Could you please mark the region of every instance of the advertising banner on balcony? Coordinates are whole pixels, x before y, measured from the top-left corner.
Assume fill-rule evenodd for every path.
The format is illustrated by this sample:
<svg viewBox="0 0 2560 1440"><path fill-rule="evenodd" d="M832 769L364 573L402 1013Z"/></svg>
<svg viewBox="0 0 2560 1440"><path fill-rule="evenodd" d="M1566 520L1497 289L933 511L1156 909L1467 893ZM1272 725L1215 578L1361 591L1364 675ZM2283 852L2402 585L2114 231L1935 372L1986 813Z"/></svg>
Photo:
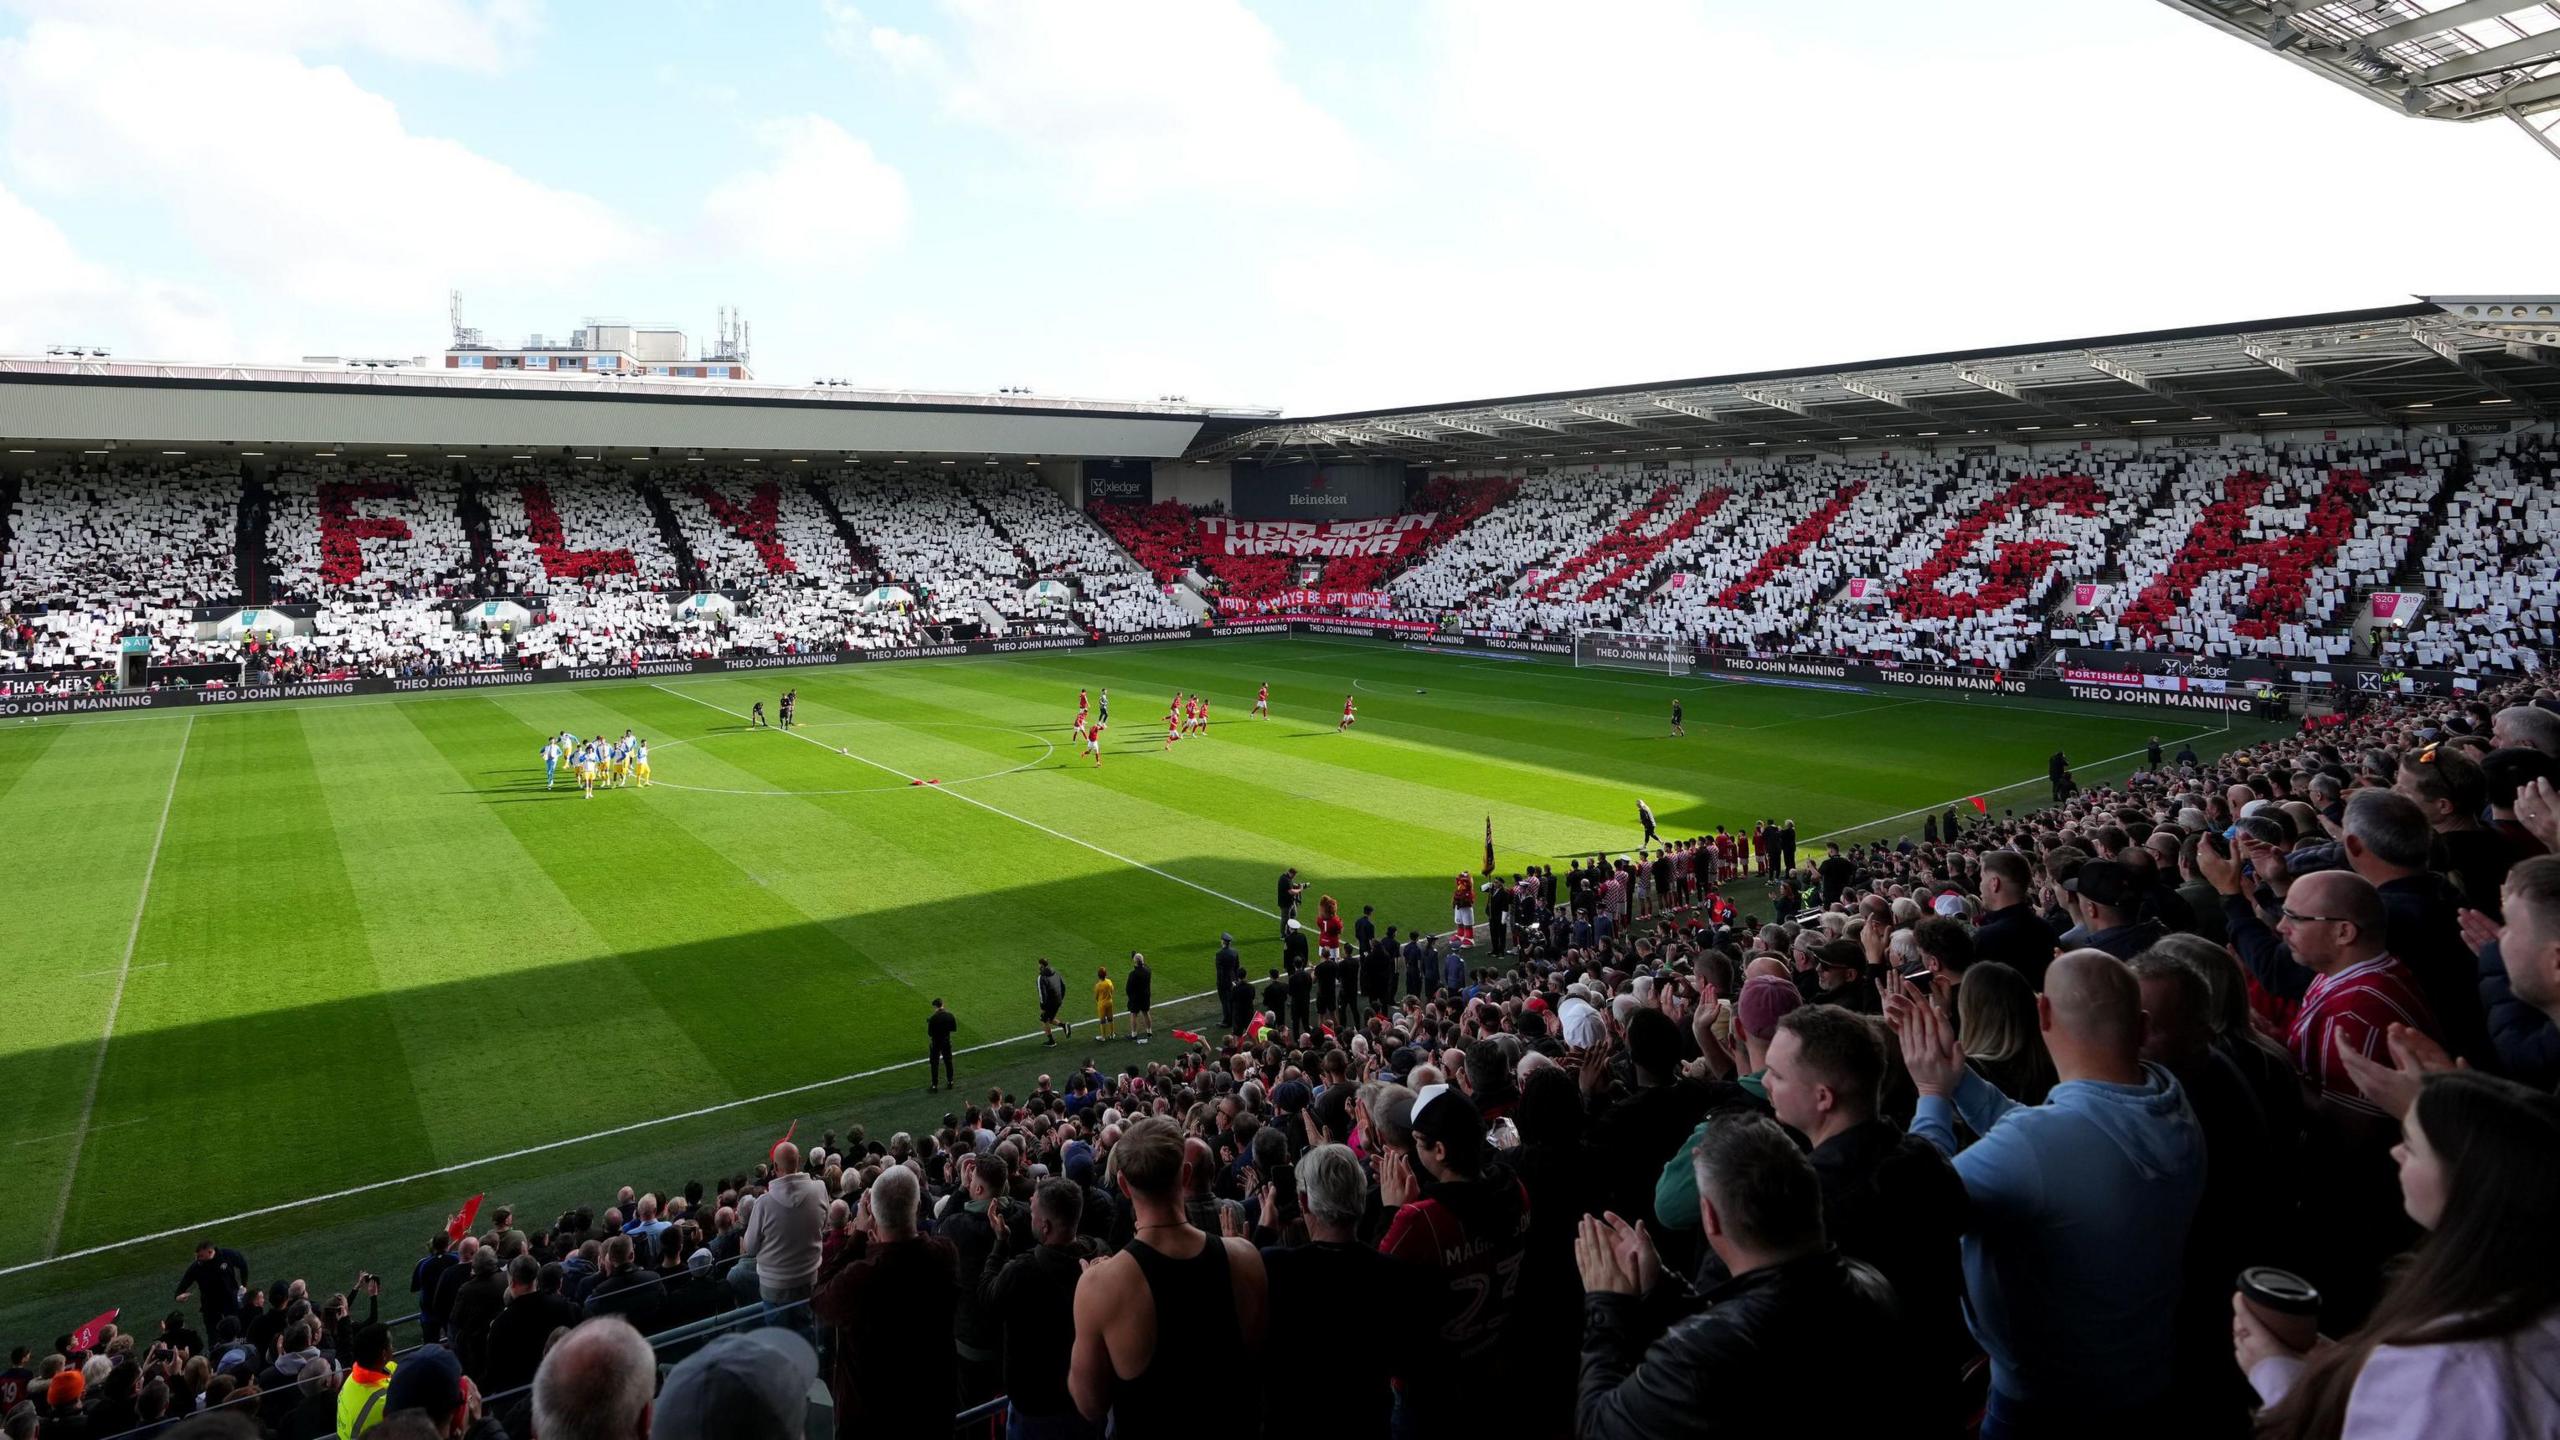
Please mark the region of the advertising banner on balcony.
<svg viewBox="0 0 2560 1440"><path fill-rule="evenodd" d="M2369 618L2377 625L2405 628L2415 624L2423 609L2426 598L2425 592L2375 591L2368 597Z"/></svg>
<svg viewBox="0 0 2560 1440"><path fill-rule="evenodd" d="M1887 587L1884 582L1876 579L1859 577L1848 579L1843 594L1843 602L1852 605L1872 606L1885 603Z"/></svg>
<svg viewBox="0 0 2560 1440"><path fill-rule="evenodd" d="M1283 614L1312 610L1382 610L1389 606L1391 598L1388 592L1377 590L1334 590L1288 589L1257 598L1222 597L1218 604L1220 612L1226 614Z"/></svg>
<svg viewBox="0 0 2560 1440"><path fill-rule="evenodd" d="M1422 513L1337 522L1261 521L1212 516L1200 519L1200 548L1207 553L1230 555L1345 556L1394 556L1422 544L1438 515Z"/></svg>

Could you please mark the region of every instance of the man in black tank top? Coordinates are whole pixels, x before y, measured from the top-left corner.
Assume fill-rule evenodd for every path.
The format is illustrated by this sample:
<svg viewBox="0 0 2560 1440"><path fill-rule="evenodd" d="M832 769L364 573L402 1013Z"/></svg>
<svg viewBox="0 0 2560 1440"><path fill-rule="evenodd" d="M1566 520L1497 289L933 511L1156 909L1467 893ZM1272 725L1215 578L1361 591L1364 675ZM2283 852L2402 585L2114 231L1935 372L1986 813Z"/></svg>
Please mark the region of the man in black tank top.
<svg viewBox="0 0 2560 1440"><path fill-rule="evenodd" d="M1068 1384L1080 1414L1119 1440L1199 1435L1204 1420L1233 1406L1236 1366L1251 1370L1262 1344L1267 1286L1260 1256L1249 1241L1212 1236L1184 1221L1182 1205L1190 1170L1182 1129L1168 1117L1148 1117L1130 1125L1110 1152L1111 1174L1135 1216L1135 1237L1124 1252L1097 1264L1081 1279L1075 1295L1075 1339Z"/></svg>

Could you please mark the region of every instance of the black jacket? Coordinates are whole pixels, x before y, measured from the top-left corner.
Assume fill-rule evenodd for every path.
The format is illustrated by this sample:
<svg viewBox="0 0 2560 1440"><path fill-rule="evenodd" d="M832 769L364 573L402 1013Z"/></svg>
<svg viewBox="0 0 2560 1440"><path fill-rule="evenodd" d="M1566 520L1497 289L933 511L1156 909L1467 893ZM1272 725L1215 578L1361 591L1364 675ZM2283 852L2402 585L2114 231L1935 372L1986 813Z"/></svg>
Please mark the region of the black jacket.
<svg viewBox="0 0 2560 1440"><path fill-rule="evenodd" d="M510 1297L501 1312L488 1324L482 1373L474 1377L486 1394L499 1394L531 1383L553 1329L576 1327L583 1317L580 1307L556 1292L536 1292Z"/></svg>
<svg viewBox="0 0 2560 1440"><path fill-rule="evenodd" d="M1151 1008L1153 971L1146 966L1133 966L1126 976L1122 999L1126 1010L1133 1012L1144 1012Z"/></svg>
<svg viewBox="0 0 2560 1440"><path fill-rule="evenodd" d="M1697 1298L1673 1280L1649 1296L1589 1295L1575 1433L1583 1440L1652 1440L1676 1436L1762 1437L1796 1432L1817 1405L1823 1433L1845 1435L1955 1434L1953 1423L1933 1430L1912 1413L1912 1398L1926 1383L1922 1350L1899 1331L1891 1286L1874 1269L1827 1249L1754 1271Z"/></svg>
<svg viewBox="0 0 2560 1440"><path fill-rule="evenodd" d="M1028 1416L1048 1419L1075 1413L1066 1380L1074 1338L1073 1304L1082 1266L1097 1248L1081 1240L1064 1247L1036 1246L1000 1264L987 1265L975 1297L1000 1323L1003 1384L1013 1407Z"/></svg>
<svg viewBox="0 0 2560 1440"><path fill-rule="evenodd" d="M2054 933L2032 907L2020 903L1985 915L1973 934L1976 960L2001 962L2016 971L2040 991L2044 975L2058 948Z"/></svg>
<svg viewBox="0 0 2560 1440"><path fill-rule="evenodd" d="M990 1202L1003 1207L1009 1243L999 1249L993 1227L984 1212L968 1210L965 1193L937 1222L934 1233L950 1243L956 1253L960 1291L954 1338L970 1351L992 1356L1002 1343L998 1314L979 1286L986 1270L996 1269L1031 1244L1032 1230L1028 1208L1007 1199Z"/></svg>
<svg viewBox="0 0 2560 1440"><path fill-rule="evenodd" d="M489 1325L506 1306L507 1284L502 1271L472 1277L459 1288L447 1321L452 1330L451 1345L465 1372L476 1381L484 1376Z"/></svg>
<svg viewBox="0 0 2560 1440"><path fill-rule="evenodd" d="M666 1299L665 1284L656 1274L635 1265L605 1276L596 1283L584 1303L583 1312L588 1318L604 1315L618 1316L645 1333L652 1330Z"/></svg>

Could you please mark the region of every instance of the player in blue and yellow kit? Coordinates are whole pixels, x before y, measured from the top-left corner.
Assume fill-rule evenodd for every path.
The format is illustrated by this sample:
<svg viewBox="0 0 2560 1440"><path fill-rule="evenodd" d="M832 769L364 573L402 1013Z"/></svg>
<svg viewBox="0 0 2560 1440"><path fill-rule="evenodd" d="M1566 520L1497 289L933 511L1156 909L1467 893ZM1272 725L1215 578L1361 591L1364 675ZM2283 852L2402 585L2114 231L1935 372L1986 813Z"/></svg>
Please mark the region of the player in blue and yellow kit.
<svg viewBox="0 0 2560 1440"><path fill-rule="evenodd" d="M634 766L639 784L645 788L653 783L648 747L645 741L634 740Z"/></svg>
<svg viewBox="0 0 2560 1440"><path fill-rule="evenodd" d="M561 755L561 748L556 738L546 742L540 753L546 775L546 790L553 788Z"/></svg>

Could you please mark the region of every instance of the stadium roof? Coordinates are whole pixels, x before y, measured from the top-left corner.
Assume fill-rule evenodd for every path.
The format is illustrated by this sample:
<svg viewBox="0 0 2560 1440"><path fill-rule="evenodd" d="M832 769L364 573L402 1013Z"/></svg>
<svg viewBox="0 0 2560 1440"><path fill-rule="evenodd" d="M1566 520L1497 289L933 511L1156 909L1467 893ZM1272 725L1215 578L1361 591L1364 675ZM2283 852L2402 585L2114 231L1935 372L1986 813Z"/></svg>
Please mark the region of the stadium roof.
<svg viewBox="0 0 2560 1440"><path fill-rule="evenodd" d="M2469 122L2504 115L2560 158L2560 9L2552 0L2198 0L2162 0L2174 8L2406 114L2431 119Z"/></svg>
<svg viewBox="0 0 2560 1440"><path fill-rule="evenodd" d="M1213 420L1189 453L1196 460L1397 459L1420 464L1557 459L1576 463L1650 452L1744 454L1756 448L1829 451L1930 447L1973 439L2026 444L2334 427L2404 427L2484 420L2544 421L2560 414L2560 296L2444 296L2383 308L1781 370L1247 423Z"/></svg>
<svg viewBox="0 0 2560 1440"><path fill-rule="evenodd" d="M0 357L0 435L30 445L105 447L201 446L382 451L701 452L707 457L844 458L851 455L951 457L1172 457L1194 442L1205 420L1255 424L1279 412L1183 401L1125 402L999 392L895 391L836 386L356 366L180 364L89 356Z"/></svg>

